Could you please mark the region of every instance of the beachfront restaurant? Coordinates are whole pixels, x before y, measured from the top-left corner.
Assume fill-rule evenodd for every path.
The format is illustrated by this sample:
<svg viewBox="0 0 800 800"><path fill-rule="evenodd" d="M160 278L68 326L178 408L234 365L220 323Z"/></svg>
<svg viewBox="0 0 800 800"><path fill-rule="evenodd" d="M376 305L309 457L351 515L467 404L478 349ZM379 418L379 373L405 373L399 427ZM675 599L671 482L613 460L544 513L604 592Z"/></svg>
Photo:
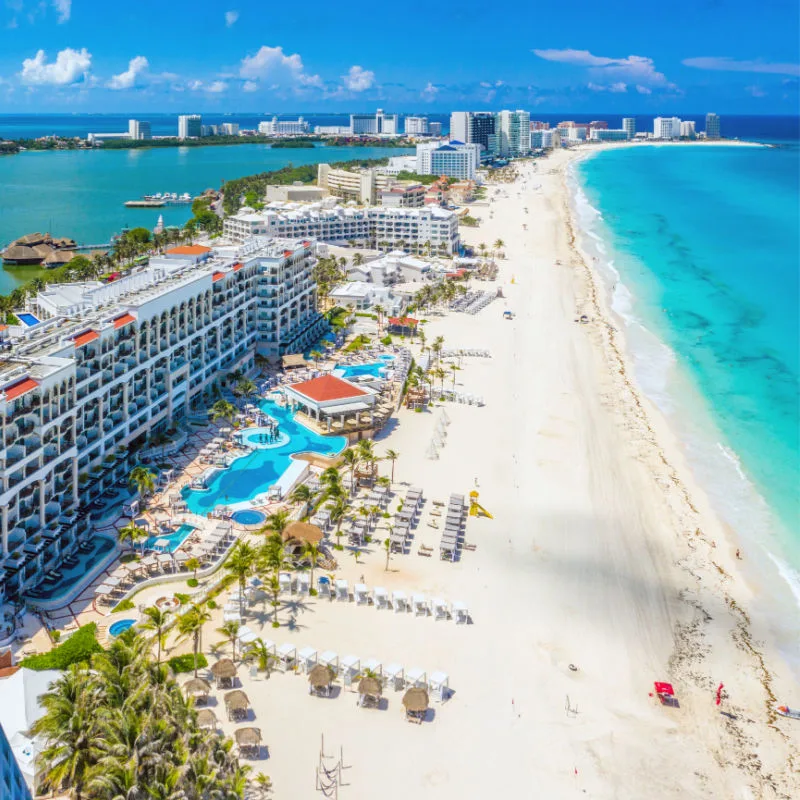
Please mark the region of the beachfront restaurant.
<svg viewBox="0 0 800 800"><path fill-rule="evenodd" d="M285 391L288 402L293 412L299 411L309 416L323 430L329 432L362 427L366 424L373 425L377 391L367 386L359 386L348 380L331 375L326 375L303 382L287 385Z"/></svg>

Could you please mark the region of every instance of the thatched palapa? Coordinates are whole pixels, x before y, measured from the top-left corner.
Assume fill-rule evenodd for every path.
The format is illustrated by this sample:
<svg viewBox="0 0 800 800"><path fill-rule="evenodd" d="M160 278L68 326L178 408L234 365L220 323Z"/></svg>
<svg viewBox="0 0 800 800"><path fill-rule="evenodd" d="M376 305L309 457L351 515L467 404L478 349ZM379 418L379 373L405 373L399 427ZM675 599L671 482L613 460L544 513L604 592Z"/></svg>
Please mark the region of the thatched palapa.
<svg viewBox="0 0 800 800"><path fill-rule="evenodd" d="M218 721L215 713L209 709L204 709L199 711L197 715L198 727L201 729L216 729Z"/></svg>
<svg viewBox="0 0 800 800"><path fill-rule="evenodd" d="M257 757L260 749L261 738L261 732L259 728L253 727L237 729L234 734L239 753L243 755L247 752L252 757Z"/></svg>
<svg viewBox="0 0 800 800"><path fill-rule="evenodd" d="M402 701L404 707L405 707L407 719L421 723L425 717L429 704L429 696L426 689L417 687L413 687L408 689L404 695Z"/></svg>
<svg viewBox="0 0 800 800"><path fill-rule="evenodd" d="M192 678L184 684L183 689L187 696L191 696L197 701L206 700L210 691L211 687L209 683L203 679L199 678Z"/></svg>
<svg viewBox="0 0 800 800"><path fill-rule="evenodd" d="M335 677L335 673L329 666L323 665L316 665L311 671L308 676L309 682L309 689L311 693L317 693L328 694L332 683Z"/></svg>
<svg viewBox="0 0 800 800"><path fill-rule="evenodd" d="M323 539L324 535L321 529L317 526L310 523L295 521L286 526L282 536L284 543L293 540L317 544Z"/></svg>
<svg viewBox="0 0 800 800"><path fill-rule="evenodd" d="M222 658L211 667L211 671L216 681L217 687L228 686L233 686L233 681L237 673L236 667L233 661L228 658Z"/></svg>
<svg viewBox="0 0 800 800"><path fill-rule="evenodd" d="M224 695L224 701L227 711L229 719L237 719L245 717L249 708L249 700L246 694L240 690L234 690Z"/></svg>
<svg viewBox="0 0 800 800"><path fill-rule="evenodd" d="M378 706L382 693L382 687L381 683L378 679L371 677L365 677L360 680L358 687L359 703L362 706L373 705Z"/></svg>

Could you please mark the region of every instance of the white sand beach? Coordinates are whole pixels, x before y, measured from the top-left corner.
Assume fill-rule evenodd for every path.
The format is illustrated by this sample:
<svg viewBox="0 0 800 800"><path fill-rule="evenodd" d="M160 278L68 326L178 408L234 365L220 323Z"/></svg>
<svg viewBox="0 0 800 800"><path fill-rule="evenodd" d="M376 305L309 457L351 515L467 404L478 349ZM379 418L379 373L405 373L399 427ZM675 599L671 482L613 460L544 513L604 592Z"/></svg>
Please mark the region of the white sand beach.
<svg viewBox="0 0 800 800"><path fill-rule="evenodd" d="M477 314L431 315L425 326L428 342L443 335L446 348L487 348L492 358L464 357L455 388L484 397L484 407L446 403L450 424L437 461L425 458L439 411L419 413L403 409L378 438L375 450L397 449L394 490L401 499L409 485L422 487L427 501L409 554L393 556L386 572L384 551L373 544L360 563L340 552L336 577L367 584L466 603L472 616L469 626L309 597L301 602L284 597L279 629L271 629L268 604L254 603L244 621L255 632L278 643L337 653L447 673L453 695L420 726L404 721L400 693L387 688L385 709L359 709L354 691L339 687L331 699L309 696L305 677L289 672L251 678L243 665L238 673L267 750L252 767L270 775L279 797L312 797L322 735L328 756L344 755L342 798L594 797L599 798L791 798L800 794L800 728L772 713L772 704L797 688L763 628L747 614L753 590L740 575L733 546L686 467L670 430L633 384L620 335L609 318L602 291L574 246L564 173L578 150L523 165L518 183L491 187L489 201L472 209L482 225L465 233L468 243L506 242L497 283L505 295ZM440 531L433 501L476 488L492 518L468 518L466 539L477 546L452 563L417 555L420 543L437 548ZM673 683L678 704L663 707L652 694L654 680ZM226 721L224 706L212 704L227 733L241 726ZM720 708L714 702L720 681L727 692Z"/></svg>

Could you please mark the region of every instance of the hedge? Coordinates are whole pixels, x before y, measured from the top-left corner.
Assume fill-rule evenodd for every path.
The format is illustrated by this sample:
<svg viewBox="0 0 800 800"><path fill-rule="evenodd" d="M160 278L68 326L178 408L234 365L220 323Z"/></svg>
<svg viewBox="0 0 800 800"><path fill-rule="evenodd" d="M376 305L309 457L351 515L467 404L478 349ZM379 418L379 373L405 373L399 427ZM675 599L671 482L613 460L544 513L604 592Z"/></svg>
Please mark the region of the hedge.
<svg viewBox="0 0 800 800"><path fill-rule="evenodd" d="M174 673L184 673L193 672L195 668L194 658L193 654L186 654L169 659L168 664ZM208 667L208 662L206 657L203 653L199 653L197 657L197 669Z"/></svg>
<svg viewBox="0 0 800 800"><path fill-rule="evenodd" d="M96 637L96 623L90 623L80 628L61 644L45 654L30 656L22 661L22 666L36 671L49 670L66 670L71 664L89 661L92 654L102 652L103 648L99 644Z"/></svg>

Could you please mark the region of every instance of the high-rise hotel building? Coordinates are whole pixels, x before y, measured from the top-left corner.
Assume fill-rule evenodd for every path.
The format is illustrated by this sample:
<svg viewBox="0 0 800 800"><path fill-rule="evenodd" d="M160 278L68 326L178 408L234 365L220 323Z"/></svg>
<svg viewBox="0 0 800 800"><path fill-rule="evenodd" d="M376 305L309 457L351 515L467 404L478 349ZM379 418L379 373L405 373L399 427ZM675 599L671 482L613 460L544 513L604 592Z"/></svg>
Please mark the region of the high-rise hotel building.
<svg viewBox="0 0 800 800"><path fill-rule="evenodd" d="M5 339L0 374L0 603L27 595L36 599L36 588L48 571L59 567L63 557L92 535L87 506L116 484L125 481L136 460L129 455L153 433L164 430L193 410L206 410L220 378L233 370L253 368L256 354L271 358L303 350L317 340L327 326L316 308L316 287L312 277L314 247L309 240L259 238L216 250L197 245L177 247L115 282L50 285L30 303L18 325L1 331Z"/></svg>

